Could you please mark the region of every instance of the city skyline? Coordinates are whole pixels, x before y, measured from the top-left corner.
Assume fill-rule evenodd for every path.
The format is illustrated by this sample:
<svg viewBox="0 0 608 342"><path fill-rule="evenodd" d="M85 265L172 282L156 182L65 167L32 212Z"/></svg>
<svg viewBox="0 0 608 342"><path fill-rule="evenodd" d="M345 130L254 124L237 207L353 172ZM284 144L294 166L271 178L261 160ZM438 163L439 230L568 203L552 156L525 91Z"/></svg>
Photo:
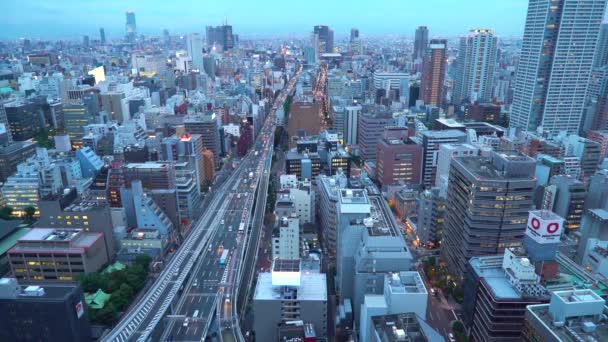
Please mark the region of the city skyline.
<svg viewBox="0 0 608 342"><path fill-rule="evenodd" d="M382 0L371 3L357 0L345 7L340 4L327 3L316 0L290 4L292 14L285 14L280 3L274 0L266 2L266 6L260 7L255 4L241 1L226 3L213 1L202 4L188 3L181 0L172 2L152 1L143 4L133 0L123 1L112 0L104 2L103 9L89 2L66 0L51 4L38 0L26 0L18 3L6 3L8 13L5 30L0 35L0 39L32 38L49 39L69 39L87 35L93 36L98 34L99 27L104 27L108 37L123 37L125 24L125 12L131 10L136 13L138 33L160 35L163 29L169 29L172 34L184 34L194 32L203 32L206 25L215 25L227 21L236 26L243 35L304 35L310 31L310 27L318 24L329 25L335 30L337 38L348 36L351 27L358 27L363 35L396 35L413 36L416 27L422 25L429 26L430 37L444 37L461 35L475 28L488 28L494 30L498 36L522 36L528 0L496 1L471 0L461 4L455 9L448 0L433 0L421 3L393 3L388 0ZM334 13L345 13L339 17L348 19L337 19ZM57 17L65 17L71 20L57 21ZM486 14L472 16L471 12ZM467 20L456 20L466 16ZM184 8L191 8L184 13ZM319 11L321 5L326 7Z"/></svg>

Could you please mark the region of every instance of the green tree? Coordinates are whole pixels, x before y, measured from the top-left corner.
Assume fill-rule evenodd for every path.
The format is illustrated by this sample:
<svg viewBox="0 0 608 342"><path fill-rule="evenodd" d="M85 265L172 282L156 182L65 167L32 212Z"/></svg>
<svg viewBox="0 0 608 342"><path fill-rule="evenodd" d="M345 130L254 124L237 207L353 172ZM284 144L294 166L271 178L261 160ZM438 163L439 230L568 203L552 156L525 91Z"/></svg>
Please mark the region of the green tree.
<svg viewBox="0 0 608 342"><path fill-rule="evenodd" d="M29 206L24 209L25 213L25 217L28 222L33 222L36 210L34 207L30 206Z"/></svg>
<svg viewBox="0 0 608 342"><path fill-rule="evenodd" d="M141 265L146 271L148 269L151 262L152 262L152 258L150 256L146 255L140 255L136 257L134 262L136 266L137 265Z"/></svg>
<svg viewBox="0 0 608 342"><path fill-rule="evenodd" d="M1 208L0 209L0 218L6 220L8 220L12 219L13 208L9 206L5 206Z"/></svg>

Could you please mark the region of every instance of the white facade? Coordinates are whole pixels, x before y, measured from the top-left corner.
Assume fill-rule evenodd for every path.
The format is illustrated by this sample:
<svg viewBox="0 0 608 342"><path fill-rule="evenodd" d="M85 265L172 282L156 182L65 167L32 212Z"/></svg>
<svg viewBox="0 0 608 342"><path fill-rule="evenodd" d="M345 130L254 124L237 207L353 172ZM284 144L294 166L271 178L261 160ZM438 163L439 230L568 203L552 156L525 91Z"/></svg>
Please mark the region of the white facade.
<svg viewBox="0 0 608 342"><path fill-rule="evenodd" d="M285 218L281 218L279 229L279 235L274 237L273 238L272 251L273 259L290 260L297 260L300 258L299 247L300 243L299 230L299 219L295 218Z"/></svg>
<svg viewBox="0 0 608 342"><path fill-rule="evenodd" d="M188 56L191 57L193 69L203 70L203 64L202 43L202 39L199 33L193 33L188 35L187 40L187 46Z"/></svg>
<svg viewBox="0 0 608 342"><path fill-rule="evenodd" d="M589 80L601 23L604 17L607 0L564 0L560 1L538 0L529 0L522 49L515 82L513 103L511 107L510 126L532 131L542 128L543 131L554 133L561 131L577 133L581 122Z"/></svg>
<svg viewBox="0 0 608 342"><path fill-rule="evenodd" d="M459 105L463 100L468 99L471 103L476 101L485 102L491 100L492 88L497 51L497 38L491 30L485 29L470 30L468 35L461 37L458 58L458 66L452 102Z"/></svg>
<svg viewBox="0 0 608 342"><path fill-rule="evenodd" d="M440 189L440 195L445 198L447 195L447 185L451 161L454 157L469 156L477 155L479 149L473 145L467 144L442 144L440 147L437 159L437 166L435 183Z"/></svg>
<svg viewBox="0 0 608 342"><path fill-rule="evenodd" d="M362 107L357 105L358 106L346 106L345 109L346 113L344 123L344 129L345 145L355 145L359 142L357 141L358 125L358 120L362 110Z"/></svg>

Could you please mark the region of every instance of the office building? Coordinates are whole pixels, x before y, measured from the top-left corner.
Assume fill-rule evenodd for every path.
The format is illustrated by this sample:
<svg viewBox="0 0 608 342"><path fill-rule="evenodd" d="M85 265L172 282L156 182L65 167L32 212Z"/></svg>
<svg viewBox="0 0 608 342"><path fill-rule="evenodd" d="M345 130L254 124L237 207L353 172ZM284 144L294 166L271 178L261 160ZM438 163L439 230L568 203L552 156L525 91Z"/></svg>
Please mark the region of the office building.
<svg viewBox="0 0 608 342"><path fill-rule="evenodd" d="M452 104L459 105L464 102L472 103L477 102L490 102L492 91L492 83L493 79L497 53L497 38L491 30L485 29L470 30L468 35L461 37L460 42L455 82L452 97Z"/></svg>
<svg viewBox="0 0 608 342"><path fill-rule="evenodd" d="M602 169L590 178L589 183L586 200L585 201L585 209L594 209L599 208L608 210L608 169Z"/></svg>
<svg viewBox="0 0 608 342"><path fill-rule="evenodd" d="M100 43L103 45L107 44L106 43L106 37L104 28L100 28L99 30L100 34Z"/></svg>
<svg viewBox="0 0 608 342"><path fill-rule="evenodd" d="M401 229L397 224L387 203L370 181L366 180L365 190L360 188L356 189L340 189L338 194L339 198L338 206L340 215L338 226L336 289L342 301L349 299L353 304L353 310L357 323L360 319L361 309L367 294L382 294L385 275L392 272L409 271L412 260L412 256L405 242Z"/></svg>
<svg viewBox="0 0 608 342"><path fill-rule="evenodd" d="M475 104L470 104L465 107L464 115L465 121L469 121L484 122L492 124L499 124L501 121L501 106L496 104L488 103L473 103Z"/></svg>
<svg viewBox="0 0 608 342"><path fill-rule="evenodd" d="M358 138L357 140L358 132L358 127L359 117L361 114L362 107L359 105L355 106L346 106L345 108L344 133L344 138L345 144L350 146L358 144Z"/></svg>
<svg viewBox="0 0 608 342"><path fill-rule="evenodd" d="M192 60L192 65L194 69L198 69L199 71L203 70L203 64L202 39L199 33L192 33L187 35L187 49L188 55Z"/></svg>
<svg viewBox="0 0 608 342"><path fill-rule="evenodd" d="M104 165L99 157L91 148L87 147L83 147L76 150L76 157L80 164L83 177L88 178L94 178L99 172Z"/></svg>
<svg viewBox="0 0 608 342"><path fill-rule="evenodd" d="M277 259L273 261L272 272L265 272L258 275L253 301L253 314L254 320L253 325L257 340L264 341L277 341L278 328L281 324L291 321L299 320L313 324L317 336L327 336L328 294L326 284L326 274L301 270L299 260L283 260Z"/></svg>
<svg viewBox="0 0 608 342"><path fill-rule="evenodd" d="M132 181L141 181L143 188L147 190L175 189L175 167L172 163L166 162L148 162L144 163L129 163L124 166L124 170L125 187L130 188Z"/></svg>
<svg viewBox="0 0 608 342"><path fill-rule="evenodd" d="M125 188L121 189L121 198L127 221L128 227L136 227L141 229L145 229L158 231L163 238L168 238L173 232L174 227L172 221L162 208L168 209L171 207L159 206L154 199L154 195L149 195L144 193L144 189L141 181L137 180L133 180L129 189ZM171 196L175 198L175 193Z"/></svg>
<svg viewBox="0 0 608 342"><path fill-rule="evenodd" d="M34 228L18 240L15 246L7 253L12 272L16 278L30 281L47 280L74 281L79 274L95 272L108 262L103 233L88 233L81 229Z"/></svg>
<svg viewBox="0 0 608 342"><path fill-rule="evenodd" d="M319 153L315 152L309 152L305 151L299 152L296 150L291 150L285 155L286 170L286 174L296 175L299 180L311 180L315 178L320 174L321 164Z"/></svg>
<svg viewBox="0 0 608 342"><path fill-rule="evenodd" d="M373 341L374 329L373 318L379 316L413 313L415 317L422 319L426 317L427 312L428 292L422 279L419 273L415 271L391 273L384 275L384 282L383 291L379 294L374 294L366 295L361 310L359 337L359 341Z"/></svg>
<svg viewBox="0 0 608 342"><path fill-rule="evenodd" d="M70 138L72 144L72 148L75 149L79 148L83 146L84 128L86 126L94 123L93 114L89 112L86 105L80 104L66 104L63 108L63 119L66 133Z"/></svg>
<svg viewBox="0 0 608 342"><path fill-rule="evenodd" d="M413 313L402 313L400 314L393 314L372 316L371 323L372 331L367 341L374 342L389 342L412 341L426 341L441 342L446 341L438 331L434 329L420 317Z"/></svg>
<svg viewBox="0 0 608 342"><path fill-rule="evenodd" d="M33 138L40 129L45 128L44 120L41 116L40 110L40 106L33 102L13 101L14 102L4 103L4 110L8 126L5 127L10 131L13 141L24 141Z"/></svg>
<svg viewBox="0 0 608 342"><path fill-rule="evenodd" d="M588 85L601 24L605 12L606 0L589 0L585 1L569 0L559 1L531 0L528 4L528 10L524 32L522 51L518 65L510 114L510 126L521 128L527 131L535 131L541 127L544 132L555 133L562 131L578 134L584 108Z"/></svg>
<svg viewBox="0 0 608 342"><path fill-rule="evenodd" d="M6 181L2 186L1 191L2 199L5 205L13 209L12 215L19 217L24 217L26 213L26 209L30 207L37 208L37 203L40 197L40 179L38 173L32 170L18 170L13 176L9 176Z"/></svg>
<svg viewBox="0 0 608 342"><path fill-rule="evenodd" d="M557 175L551 179L550 184L555 185L557 190L553 202L553 212L566 219L565 226L568 233L572 232L579 229L581 224L581 219L584 212L585 202L587 195L586 187L582 182L568 175Z"/></svg>
<svg viewBox="0 0 608 342"><path fill-rule="evenodd" d="M323 237L324 249L330 259L335 260L337 249L337 239L338 215L338 193L341 188L347 188L347 179L342 172L332 177L321 175L317 178L319 210L319 217L321 233Z"/></svg>
<svg viewBox="0 0 608 342"><path fill-rule="evenodd" d="M460 143L465 143L467 138L466 133L458 130L433 131L427 130L421 132L420 137L416 142L422 145L424 151L423 168L423 185L427 188L433 187L436 178L437 166L438 161L437 154L440 148L443 144Z"/></svg>
<svg viewBox="0 0 608 342"><path fill-rule="evenodd" d="M136 38L137 31L136 26L135 14L133 11L130 11L126 12L126 38L127 42L134 43Z"/></svg>
<svg viewBox="0 0 608 342"><path fill-rule="evenodd" d="M406 142L396 139L382 139L377 146L376 165L376 179L382 188L399 183L406 184L417 185L421 184L422 179L423 149L420 145L410 142Z"/></svg>
<svg viewBox="0 0 608 342"><path fill-rule="evenodd" d="M446 203L446 213L442 247L441 252L450 272L454 275L456 281L461 281L466 272L466 265L470 257L501 254L504 248L521 246L529 213L533 206L533 197L536 181L534 174L535 160L521 154L509 154L492 152L489 157L458 157L451 161Z"/></svg>
<svg viewBox="0 0 608 342"><path fill-rule="evenodd" d="M566 138L563 145L566 156L574 156L580 158L581 178L584 180L593 175L597 170L601 160L601 145L594 141L573 134Z"/></svg>
<svg viewBox="0 0 608 342"><path fill-rule="evenodd" d="M590 241L594 239L601 241L608 241L608 210L602 209L590 209L585 212L581 221L580 236L577 253L577 261L581 263L588 248L587 246Z"/></svg>
<svg viewBox="0 0 608 342"><path fill-rule="evenodd" d="M520 340L527 306L549 302L549 295L547 289L540 284L540 277L536 272L535 265L530 261L522 248L506 248L503 255L493 256L473 257L469 262L465 290L464 318L471 340L482 341Z"/></svg>
<svg viewBox="0 0 608 342"><path fill-rule="evenodd" d="M198 134L202 137L202 146L212 152L214 157L214 164L218 165L221 152L220 136L219 133L218 125L215 114L200 114L186 117L184 120L185 131L191 135Z"/></svg>
<svg viewBox="0 0 608 342"><path fill-rule="evenodd" d="M550 303L531 305L526 308L525 321L522 334L522 340L528 342L536 341L559 342L594 341L602 341L608 339L608 326L604 318L608 310L605 300L591 290L587 289L569 290L552 292Z"/></svg>
<svg viewBox="0 0 608 342"><path fill-rule="evenodd" d="M420 26L415 30L414 47L412 58L413 61L418 59L422 60L425 57L427 49L429 46L429 40L428 42L429 32L427 26Z"/></svg>
<svg viewBox="0 0 608 342"><path fill-rule="evenodd" d="M58 284L46 283L42 285L20 285L15 278L1 278L0 283L0 340L20 342L25 341L58 341L73 342L90 341L92 337L91 328L88 316L88 310L84 302L84 295L81 287L77 284Z"/></svg>
<svg viewBox="0 0 608 342"><path fill-rule="evenodd" d="M438 246L442 240L444 223L445 221L445 197L441 196L439 188L432 188L424 191L420 194L417 215L416 232L422 244L432 247Z"/></svg>
<svg viewBox="0 0 608 342"><path fill-rule="evenodd" d="M386 127L394 125L394 120L391 112L383 111L384 112L370 113L363 113L359 115L357 138L357 142L359 146L360 156L361 160L375 160L377 150L377 146L383 137L384 132Z"/></svg>
<svg viewBox="0 0 608 342"><path fill-rule="evenodd" d="M445 144L441 144L436 158L437 162L436 167L435 186L439 188L440 194L444 199L447 195L448 182L451 162L455 157L468 156L476 156L479 152L479 148L470 144L447 143Z"/></svg>
<svg viewBox="0 0 608 342"><path fill-rule="evenodd" d="M279 220L278 232L273 232L272 241L272 259L291 260L300 260L300 236L299 219L292 217L281 217Z"/></svg>
<svg viewBox="0 0 608 342"><path fill-rule="evenodd" d="M313 34L316 45L313 45L317 51L317 55L325 53L332 53L333 51L334 35L334 31L327 26L322 25L318 25L314 27Z"/></svg>
<svg viewBox="0 0 608 342"><path fill-rule="evenodd" d="M445 95L444 92L444 87L447 59L447 40L443 39L431 39L427 52L424 56L420 89L421 87L421 97L425 104L437 107L443 107Z"/></svg>
<svg viewBox="0 0 608 342"><path fill-rule="evenodd" d="M112 218L110 208L105 202L86 200L79 200L75 189L70 189L69 192L59 195L48 196L38 201L38 206L40 215L36 224L37 227L54 228L60 229L65 227L82 229L86 232L99 233L103 233L107 259L110 261L114 260L116 250Z"/></svg>
<svg viewBox="0 0 608 342"><path fill-rule="evenodd" d="M0 146L0 182L6 181L6 179L17 171L17 165L28 159L30 157L35 154L37 143L33 141L29 140L27 141L19 142L15 142L5 146Z"/></svg>

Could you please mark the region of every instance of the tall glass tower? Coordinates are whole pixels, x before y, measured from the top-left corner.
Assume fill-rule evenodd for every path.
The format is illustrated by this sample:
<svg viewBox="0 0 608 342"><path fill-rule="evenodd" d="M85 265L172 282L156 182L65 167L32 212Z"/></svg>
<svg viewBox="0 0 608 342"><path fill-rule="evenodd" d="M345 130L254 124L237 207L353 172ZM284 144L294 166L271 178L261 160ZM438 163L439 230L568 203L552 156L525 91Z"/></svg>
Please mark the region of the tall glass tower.
<svg viewBox="0 0 608 342"><path fill-rule="evenodd" d="M127 41L132 42L136 41L135 40L136 32L136 24L135 13L132 11L127 11L126 14L126 37Z"/></svg>
<svg viewBox="0 0 608 342"><path fill-rule="evenodd" d="M594 55L607 0L529 0L528 10L524 33L522 49L517 71L514 89L514 96L510 116L510 126L529 131L542 130L547 133L555 133L564 131L577 134L581 123Z"/></svg>

